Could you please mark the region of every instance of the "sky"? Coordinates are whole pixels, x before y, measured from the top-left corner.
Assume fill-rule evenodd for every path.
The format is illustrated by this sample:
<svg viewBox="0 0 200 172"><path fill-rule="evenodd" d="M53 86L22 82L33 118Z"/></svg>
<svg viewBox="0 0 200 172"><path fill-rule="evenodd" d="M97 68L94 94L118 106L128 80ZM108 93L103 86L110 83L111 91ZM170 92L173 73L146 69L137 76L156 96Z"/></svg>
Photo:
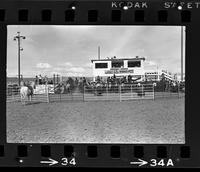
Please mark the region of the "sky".
<svg viewBox="0 0 200 172"><path fill-rule="evenodd" d="M21 35L26 37L26 39L21 41L21 47L24 49L21 52L21 74L25 77L33 77L40 74L43 76L46 75L51 78L54 73L66 76L92 76L91 59L98 59L98 45L101 49L101 58L111 57L115 56L118 58L133 58L136 56L145 57L145 69L150 70L163 69L173 73L181 73L181 26L100 26L79 26L71 25L67 26L45 25L12 25L8 26L7 39L7 76L17 77L18 71L18 51L17 42L12 39L16 36L19 31Z"/></svg>

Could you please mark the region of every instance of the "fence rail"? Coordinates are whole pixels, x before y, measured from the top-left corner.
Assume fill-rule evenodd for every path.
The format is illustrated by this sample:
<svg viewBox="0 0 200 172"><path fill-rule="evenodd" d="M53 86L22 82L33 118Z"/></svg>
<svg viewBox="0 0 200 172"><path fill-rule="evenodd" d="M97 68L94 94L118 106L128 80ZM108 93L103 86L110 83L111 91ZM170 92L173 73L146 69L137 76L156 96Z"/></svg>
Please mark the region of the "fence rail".
<svg viewBox="0 0 200 172"><path fill-rule="evenodd" d="M154 99L154 91L153 86L152 84L148 84L142 85L139 86L135 84L136 85L123 85L125 86L120 85L112 87L106 86L107 87L92 88L84 87L84 100L87 101L98 101L102 100L103 101L109 100L116 101L114 100L121 101L127 100L142 99Z"/></svg>
<svg viewBox="0 0 200 172"><path fill-rule="evenodd" d="M97 87L93 88L91 87L85 86L80 90L81 89L75 90L69 90L69 92L64 94L60 93L57 94L53 93L51 86L45 85L47 86L38 86L41 87L42 91L34 90L34 94L32 98L33 103L34 102L47 102L45 103L54 102L62 102L67 101L65 102L86 101L119 101L134 100L149 99L153 100L158 98L169 97L184 97L185 93L180 91L179 87L175 88L166 90L168 91L157 90L157 88L152 84L136 84L132 85L127 85L109 86L109 85L101 87ZM20 88L18 87L13 88L9 87L8 87L6 91L7 98L7 102L16 102L21 101L20 94Z"/></svg>
<svg viewBox="0 0 200 172"><path fill-rule="evenodd" d="M17 102L21 101L20 92L20 88L18 87L14 87L16 88L7 88L6 96L7 98L6 102ZM46 87L46 91L44 93L40 94L37 93L32 96L32 100L30 101L35 102L49 102L48 94L49 96L48 91ZM26 98L26 102L28 99L29 98Z"/></svg>

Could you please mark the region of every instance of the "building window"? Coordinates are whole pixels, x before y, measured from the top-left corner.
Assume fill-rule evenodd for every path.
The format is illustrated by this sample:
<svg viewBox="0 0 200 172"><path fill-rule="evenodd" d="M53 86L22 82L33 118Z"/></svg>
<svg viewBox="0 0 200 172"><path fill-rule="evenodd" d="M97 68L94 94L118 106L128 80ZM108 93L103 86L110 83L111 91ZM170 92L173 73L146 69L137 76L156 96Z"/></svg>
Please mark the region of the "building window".
<svg viewBox="0 0 200 172"><path fill-rule="evenodd" d="M141 61L128 61L128 67L141 67Z"/></svg>
<svg viewBox="0 0 200 172"><path fill-rule="evenodd" d="M112 64L112 68L119 68L124 67L124 65L123 61L116 61L118 62L113 61Z"/></svg>
<svg viewBox="0 0 200 172"><path fill-rule="evenodd" d="M95 68L107 68L108 66L108 64L106 63L95 63Z"/></svg>

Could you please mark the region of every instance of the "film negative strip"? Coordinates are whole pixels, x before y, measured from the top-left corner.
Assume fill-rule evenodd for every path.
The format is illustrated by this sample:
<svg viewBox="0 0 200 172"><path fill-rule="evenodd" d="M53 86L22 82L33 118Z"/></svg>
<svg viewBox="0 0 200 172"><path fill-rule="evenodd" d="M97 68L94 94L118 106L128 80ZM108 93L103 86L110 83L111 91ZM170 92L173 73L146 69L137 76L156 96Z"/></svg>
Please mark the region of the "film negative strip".
<svg viewBox="0 0 200 172"><path fill-rule="evenodd" d="M0 61L1 69L0 96L1 100L0 127L0 166L41 167L119 167L142 168L149 167L153 168L200 167L199 157L200 151L198 103L198 65L197 61L199 54L199 27L200 1L196 0L168 1L152 0L108 1L82 0L77 1L29 0L9 1L0 1Z"/></svg>

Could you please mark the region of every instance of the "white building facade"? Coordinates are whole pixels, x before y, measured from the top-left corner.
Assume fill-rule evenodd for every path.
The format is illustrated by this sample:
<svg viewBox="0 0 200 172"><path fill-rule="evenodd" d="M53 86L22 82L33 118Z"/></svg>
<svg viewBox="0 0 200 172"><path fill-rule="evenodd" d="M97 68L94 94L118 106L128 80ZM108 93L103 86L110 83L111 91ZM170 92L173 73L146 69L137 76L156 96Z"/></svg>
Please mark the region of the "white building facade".
<svg viewBox="0 0 200 172"><path fill-rule="evenodd" d="M171 73L165 70L158 69L156 70L145 70L144 68L145 58L143 57L141 58L138 57L134 58L111 58L95 60L91 60L92 64L93 74L93 81L95 81L97 77L98 76L102 78L105 81L107 77L111 77L115 74L116 77L118 78L126 76L131 75L133 79L141 78L137 81L146 81L144 80L151 81L160 81L164 76L166 80L168 80L172 81L176 80L175 76Z"/></svg>
<svg viewBox="0 0 200 172"><path fill-rule="evenodd" d="M141 77L141 79L144 79L145 75L144 64L145 58L141 58L135 57L137 58L121 58L119 59L115 58L96 60L91 60L92 64L93 74L93 81L98 76L102 77L103 79L109 77L113 76L115 74L116 77L121 77L130 75L134 78L138 78Z"/></svg>
<svg viewBox="0 0 200 172"><path fill-rule="evenodd" d="M156 70L145 70L145 76L146 80L151 81L160 81L162 78L163 77L167 80L171 81L175 81L176 80L175 75L174 75L171 73L165 70L158 69Z"/></svg>

